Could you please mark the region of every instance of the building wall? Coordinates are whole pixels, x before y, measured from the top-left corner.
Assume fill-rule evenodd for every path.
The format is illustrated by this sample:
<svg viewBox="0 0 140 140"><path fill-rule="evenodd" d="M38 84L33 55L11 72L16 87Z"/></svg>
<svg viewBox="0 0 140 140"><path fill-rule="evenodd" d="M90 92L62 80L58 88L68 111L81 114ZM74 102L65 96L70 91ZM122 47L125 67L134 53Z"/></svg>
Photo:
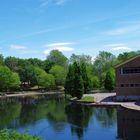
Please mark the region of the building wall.
<svg viewBox="0 0 140 140"><path fill-rule="evenodd" d="M122 72L121 72L123 67L140 67L140 56L135 59L131 61L116 68L116 95L119 96L136 96L134 97L140 96L140 73L126 74L122 74Z"/></svg>

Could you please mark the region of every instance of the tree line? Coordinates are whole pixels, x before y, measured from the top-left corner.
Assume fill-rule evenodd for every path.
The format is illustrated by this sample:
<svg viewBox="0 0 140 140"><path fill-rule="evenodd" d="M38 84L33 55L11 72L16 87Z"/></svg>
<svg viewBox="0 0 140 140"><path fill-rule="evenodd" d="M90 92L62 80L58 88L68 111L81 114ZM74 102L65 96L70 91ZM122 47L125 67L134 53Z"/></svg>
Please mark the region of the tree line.
<svg viewBox="0 0 140 140"><path fill-rule="evenodd" d="M115 74L114 65L123 62L128 59L140 53L140 51L130 52L126 52L119 54L116 58L116 56L109 52L103 51L99 52L99 53L93 61L91 56L87 55L79 55L73 54L69 59L61 52L57 50L52 50L45 60L43 60L36 58L23 59L15 57L9 56L5 58L0 54L0 91L13 91L21 89L27 89L36 87L41 88L50 89L54 89L58 87L65 87L67 92L72 92L72 94L76 94L79 89L81 93L88 93L89 90L94 89L106 89L110 91L114 90L115 84ZM81 90L78 86L77 85L81 86ZM81 95L78 95L80 99ZM76 90L73 92L74 88ZM71 95L74 96L76 95Z"/></svg>

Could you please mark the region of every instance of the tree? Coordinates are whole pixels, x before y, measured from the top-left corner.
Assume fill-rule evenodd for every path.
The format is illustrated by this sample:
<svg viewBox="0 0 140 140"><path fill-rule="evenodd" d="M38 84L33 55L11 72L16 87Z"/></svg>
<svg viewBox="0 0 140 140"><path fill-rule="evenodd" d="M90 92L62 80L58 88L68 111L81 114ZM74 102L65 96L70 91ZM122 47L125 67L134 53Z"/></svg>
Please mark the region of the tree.
<svg viewBox="0 0 140 140"><path fill-rule="evenodd" d="M90 85L90 87L95 89L99 88L100 84L99 78L97 76L93 76L89 79L91 80Z"/></svg>
<svg viewBox="0 0 140 140"><path fill-rule="evenodd" d="M3 65L4 63L4 58L2 54L0 54L0 65Z"/></svg>
<svg viewBox="0 0 140 140"><path fill-rule="evenodd" d="M17 71L18 69L18 58L9 56L10 57L6 57L4 62L7 67L11 70L13 71Z"/></svg>
<svg viewBox="0 0 140 140"><path fill-rule="evenodd" d="M106 74L106 72L107 72L109 68L113 67L116 61L116 57L112 54L109 52L102 51L98 53L100 54L95 58L94 67L93 66L94 70L94 74L98 76L100 81L100 86L101 88L104 84L104 80L105 80L103 75L100 75L104 73Z"/></svg>
<svg viewBox="0 0 140 140"><path fill-rule="evenodd" d="M47 55L47 60L51 62L49 63L53 63L55 65L59 65L63 67L65 67L69 64L67 64L67 58L62 54L63 53L57 50L52 50L48 56Z"/></svg>
<svg viewBox="0 0 140 140"><path fill-rule="evenodd" d="M136 56L136 55L140 54L140 51L132 51L130 52L126 52L119 54L117 60L118 58L119 63L123 62L131 58L132 57Z"/></svg>
<svg viewBox="0 0 140 140"><path fill-rule="evenodd" d="M11 71L10 70L8 67L4 66L0 66L0 90L3 91L7 91L13 89L19 88L20 84L20 79L17 73L14 73Z"/></svg>
<svg viewBox="0 0 140 140"><path fill-rule="evenodd" d="M84 91L84 85L81 72L80 65L76 62L75 61L73 65L74 71L74 76L75 74L74 79L74 93L77 98L80 99L82 98Z"/></svg>
<svg viewBox="0 0 140 140"><path fill-rule="evenodd" d="M78 62L79 63L83 63L81 62L88 64L92 64L92 57L89 55L83 55L85 54L80 55L72 54L72 57L71 55L69 62L70 60L70 63Z"/></svg>
<svg viewBox="0 0 140 140"><path fill-rule="evenodd" d="M68 94L70 94L73 98L75 96L74 93L74 83L73 85L74 81L74 72L73 65L70 64L68 69L69 69L66 77L65 86L65 93Z"/></svg>
<svg viewBox="0 0 140 140"><path fill-rule="evenodd" d="M104 85L105 89L111 92L113 89L114 91L115 83L115 74L114 69L111 69L107 72Z"/></svg>
<svg viewBox="0 0 140 140"><path fill-rule="evenodd" d="M56 85L64 85L66 77L66 69L65 71L64 67L58 65L54 65L50 70L49 73L53 75L54 76Z"/></svg>
<svg viewBox="0 0 140 140"><path fill-rule="evenodd" d="M49 74L48 74L42 69L38 67L34 67L35 82L37 86L38 84L38 88L40 85L42 87L49 88L54 86L55 85L55 81L53 75Z"/></svg>
<svg viewBox="0 0 140 140"><path fill-rule="evenodd" d="M88 92L90 88L90 84L89 81L90 81L87 74L86 64L83 62L81 64L81 73L83 81L84 87L84 93L87 93Z"/></svg>

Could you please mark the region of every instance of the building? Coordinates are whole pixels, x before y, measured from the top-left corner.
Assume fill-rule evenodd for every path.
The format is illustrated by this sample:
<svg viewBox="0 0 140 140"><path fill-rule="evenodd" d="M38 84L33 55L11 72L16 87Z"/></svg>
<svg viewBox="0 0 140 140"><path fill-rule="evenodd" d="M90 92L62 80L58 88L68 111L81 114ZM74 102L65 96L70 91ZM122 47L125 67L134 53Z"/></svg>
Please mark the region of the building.
<svg viewBox="0 0 140 140"><path fill-rule="evenodd" d="M115 67L116 69L116 95L118 100L123 100L121 99L126 100L124 99L129 100L139 100L140 98L140 55L139 55L137 56L136 56L120 64Z"/></svg>

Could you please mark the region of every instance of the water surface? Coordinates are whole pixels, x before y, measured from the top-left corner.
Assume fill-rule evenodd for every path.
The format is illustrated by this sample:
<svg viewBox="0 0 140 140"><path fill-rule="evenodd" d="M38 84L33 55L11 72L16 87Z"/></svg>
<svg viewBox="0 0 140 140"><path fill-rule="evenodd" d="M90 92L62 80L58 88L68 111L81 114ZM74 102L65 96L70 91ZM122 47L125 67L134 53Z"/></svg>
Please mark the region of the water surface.
<svg viewBox="0 0 140 140"><path fill-rule="evenodd" d="M40 99L36 99L28 98L29 99L17 100L14 99L6 101L0 101L0 128L10 128L14 129L19 132L26 132L31 135L36 135L40 136L44 140L90 140L117 140L120 138L124 140L140 140L140 113L135 111L125 110L121 108L115 109L117 108L98 108L79 105L71 104L63 99L48 99L44 98Z"/></svg>

